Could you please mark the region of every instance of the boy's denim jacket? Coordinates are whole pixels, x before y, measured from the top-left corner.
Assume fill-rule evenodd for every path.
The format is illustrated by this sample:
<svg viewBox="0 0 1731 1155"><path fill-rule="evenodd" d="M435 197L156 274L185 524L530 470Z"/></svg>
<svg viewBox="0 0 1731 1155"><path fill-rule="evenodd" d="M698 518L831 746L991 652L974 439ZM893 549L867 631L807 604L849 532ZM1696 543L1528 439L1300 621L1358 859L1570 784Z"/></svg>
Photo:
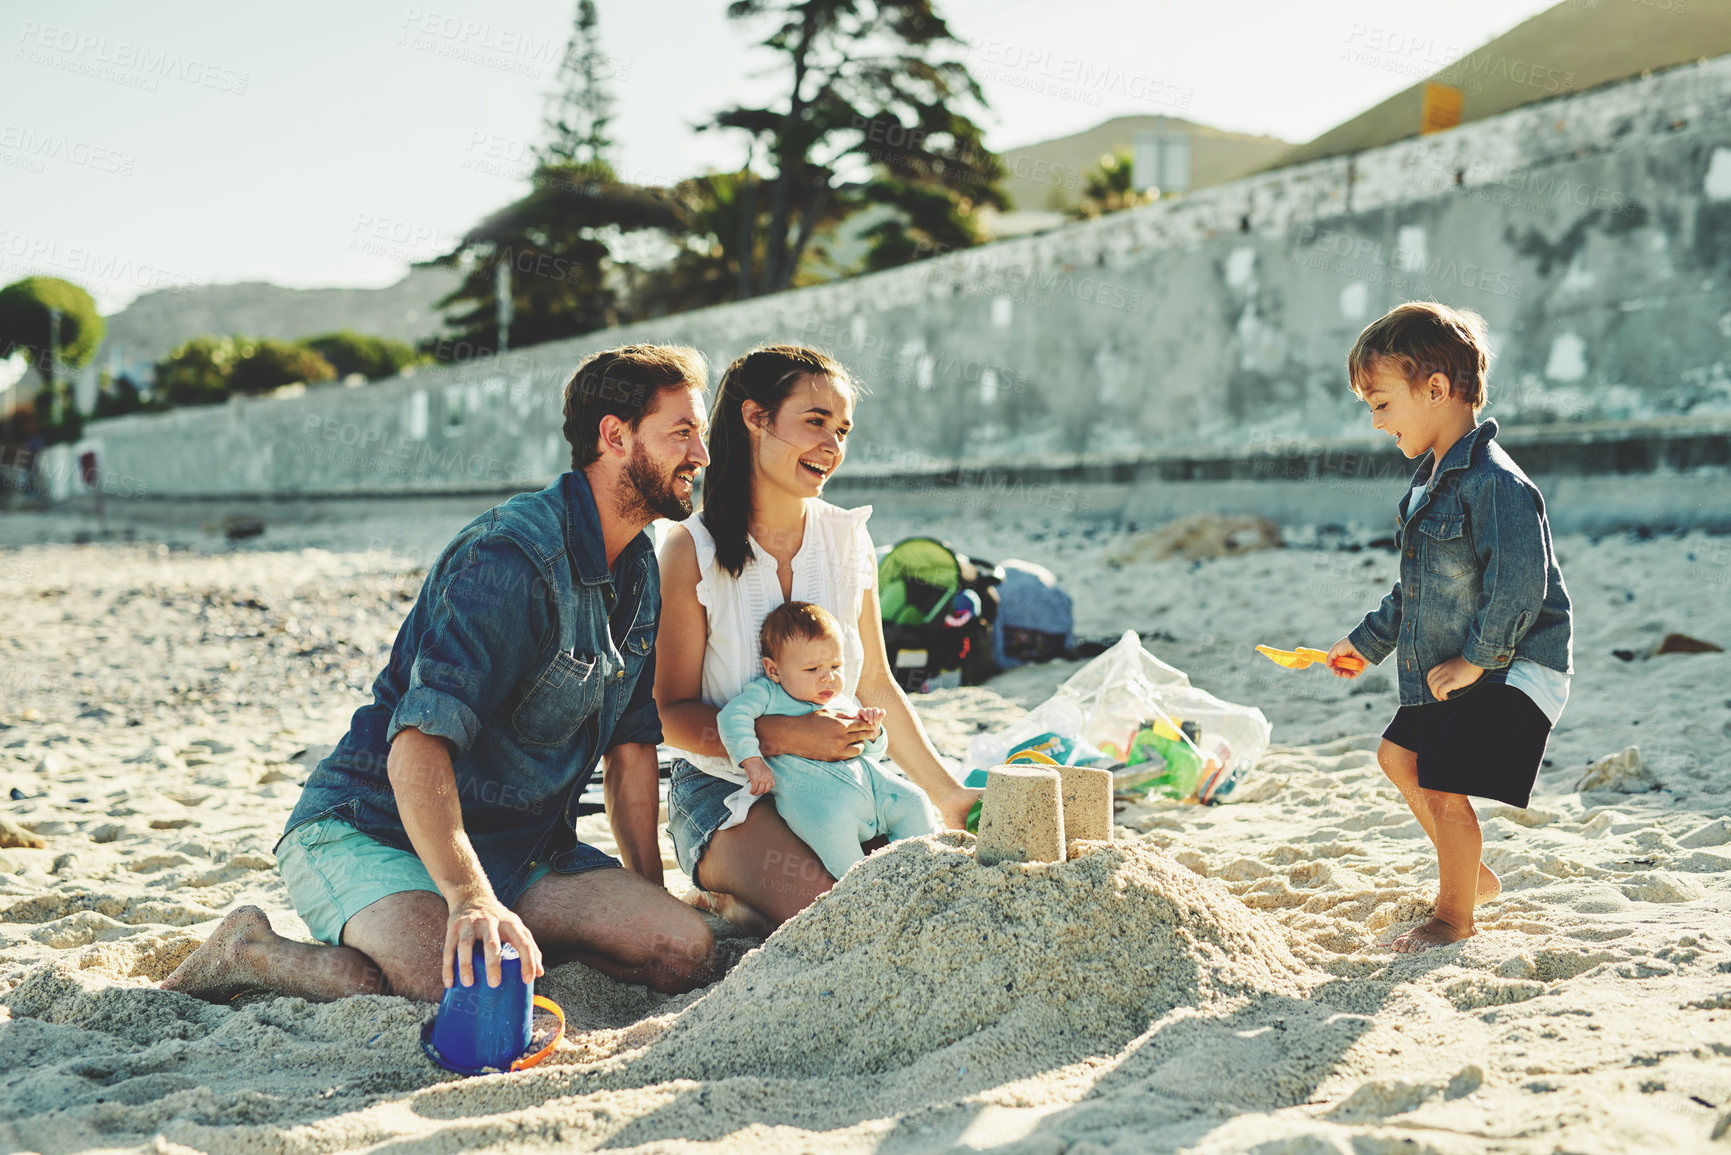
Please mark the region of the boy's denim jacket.
<svg viewBox="0 0 1731 1155"><path fill-rule="evenodd" d="M455 536L433 565L373 687L373 701L357 710L341 743L311 774L284 833L320 818L338 818L385 844L413 852L386 769L391 742L407 726L450 743L463 825L499 901L514 904L535 861L549 861L556 870L574 845L574 808L602 753L621 743L660 743L663 734L653 697L654 649L660 604L658 567L647 533L629 543L609 572L594 498L583 473L571 471L540 492L519 494L477 518Z"/></svg>
<svg viewBox="0 0 1731 1155"><path fill-rule="evenodd" d="M1487 670L1504 670L1518 657L1563 673L1573 673L1570 603L1555 557L1541 493L1495 440L1497 422L1488 419L1454 444L1438 467L1433 454L1420 466L1408 488L1425 482L1436 468L1436 483L1405 518L1396 507L1401 576L1392 590L1347 638L1372 665L1398 650L1400 705L1405 706L1435 702L1424 677L1431 668L1456 657Z"/></svg>

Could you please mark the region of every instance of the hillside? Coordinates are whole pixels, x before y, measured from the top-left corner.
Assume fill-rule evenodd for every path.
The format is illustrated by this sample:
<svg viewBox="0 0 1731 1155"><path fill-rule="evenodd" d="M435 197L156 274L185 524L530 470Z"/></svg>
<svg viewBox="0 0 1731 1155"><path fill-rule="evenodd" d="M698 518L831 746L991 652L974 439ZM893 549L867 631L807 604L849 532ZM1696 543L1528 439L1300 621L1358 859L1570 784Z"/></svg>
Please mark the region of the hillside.
<svg viewBox="0 0 1731 1155"><path fill-rule="evenodd" d="M1731 53L1731 1L1639 3L1632 0L1564 1L1451 63L1441 64L1435 72L1393 97L1277 158L1269 167L1279 167L1377 147L1418 134L1424 86L1432 81L1460 88L1464 94L1461 123L1483 119L1529 103L1584 90L1683 63ZM1405 71L1439 52L1435 45L1399 44L1393 36L1374 29L1351 46L1352 60L1363 67Z"/></svg>
<svg viewBox="0 0 1731 1155"><path fill-rule="evenodd" d="M116 354L129 370L140 371L186 340L201 334L232 333L293 339L343 328L412 342L440 332L443 318L434 306L460 280L452 270L415 267L398 283L380 289L352 288L293 289L263 282L203 285L181 290L160 290L142 295L124 310L108 318L106 344L94 363L107 367Z"/></svg>
<svg viewBox="0 0 1731 1155"><path fill-rule="evenodd" d="M1178 118L1139 115L1116 117L1080 133L1009 150L1001 154L1007 175L1002 185L1018 211L1061 211L1075 206L1081 197L1081 174L1094 167L1102 155L1131 146L1136 133L1156 130L1164 119L1167 130L1191 134L1192 188L1201 188L1228 182L1264 167L1291 148L1290 143L1277 138L1230 132Z"/></svg>

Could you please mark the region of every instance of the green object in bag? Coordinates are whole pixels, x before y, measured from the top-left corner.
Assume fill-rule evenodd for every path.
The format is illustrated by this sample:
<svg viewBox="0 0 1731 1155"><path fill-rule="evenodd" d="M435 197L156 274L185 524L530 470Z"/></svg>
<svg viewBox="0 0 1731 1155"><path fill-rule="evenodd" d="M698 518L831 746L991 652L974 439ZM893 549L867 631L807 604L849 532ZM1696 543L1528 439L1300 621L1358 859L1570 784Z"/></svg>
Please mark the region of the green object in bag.
<svg viewBox="0 0 1731 1155"><path fill-rule="evenodd" d="M1202 770L1202 760L1194 745L1199 733L1192 722L1180 723L1185 738L1169 738L1170 727L1157 725L1144 726L1133 736L1127 761L1130 766L1158 761L1165 764L1160 772L1138 780L1123 792L1147 795L1157 793L1179 801L1187 800L1195 794Z"/></svg>

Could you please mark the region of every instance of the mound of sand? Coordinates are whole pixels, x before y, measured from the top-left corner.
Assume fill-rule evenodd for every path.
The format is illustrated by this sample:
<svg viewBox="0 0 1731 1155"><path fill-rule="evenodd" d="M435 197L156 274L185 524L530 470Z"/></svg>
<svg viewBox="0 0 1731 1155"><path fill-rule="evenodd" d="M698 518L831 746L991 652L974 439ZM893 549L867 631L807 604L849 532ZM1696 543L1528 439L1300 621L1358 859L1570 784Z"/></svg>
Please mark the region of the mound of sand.
<svg viewBox="0 0 1731 1155"><path fill-rule="evenodd" d="M850 871L827 899L781 929L629 1066L634 1078L833 1077L897 1072L896 1081L912 1087L954 1084L958 1071L990 1076L991 1084L1095 1056L1112 1055L1175 1007L1222 1008L1256 994L1297 994L1301 970L1281 925L1238 902L1219 882L1203 879L1147 843L1103 846L1067 863L979 865L968 849L972 836L952 834L899 842Z"/></svg>
<svg viewBox="0 0 1731 1155"><path fill-rule="evenodd" d="M1108 564L1120 566L1178 558L1195 560L1220 558L1260 550L1282 548L1280 528L1268 519L1250 515L1228 515L1200 512L1175 519L1158 528L1130 535L1111 549L1105 559Z"/></svg>

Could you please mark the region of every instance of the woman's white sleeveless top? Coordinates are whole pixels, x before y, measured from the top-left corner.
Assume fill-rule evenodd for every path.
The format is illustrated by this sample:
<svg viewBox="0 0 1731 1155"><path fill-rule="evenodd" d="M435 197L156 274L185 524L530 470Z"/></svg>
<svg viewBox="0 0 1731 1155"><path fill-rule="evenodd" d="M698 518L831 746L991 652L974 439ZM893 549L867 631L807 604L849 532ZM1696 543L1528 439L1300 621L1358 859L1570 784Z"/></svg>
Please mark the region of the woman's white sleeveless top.
<svg viewBox="0 0 1731 1155"><path fill-rule="evenodd" d="M704 702L720 708L762 672L759 636L764 618L784 601L774 559L748 535L753 555L736 578L717 563L714 541L698 515L683 521L696 546L699 574L696 594L706 613L708 634L702 669L701 692ZM792 600L818 604L838 618L843 629L844 693L854 698L865 657L858 626L865 596L876 587L877 561L866 523L873 508L843 509L813 497L805 502L805 525L801 545L792 560ZM675 749L671 752L713 776L740 783L745 779L728 759Z"/></svg>

